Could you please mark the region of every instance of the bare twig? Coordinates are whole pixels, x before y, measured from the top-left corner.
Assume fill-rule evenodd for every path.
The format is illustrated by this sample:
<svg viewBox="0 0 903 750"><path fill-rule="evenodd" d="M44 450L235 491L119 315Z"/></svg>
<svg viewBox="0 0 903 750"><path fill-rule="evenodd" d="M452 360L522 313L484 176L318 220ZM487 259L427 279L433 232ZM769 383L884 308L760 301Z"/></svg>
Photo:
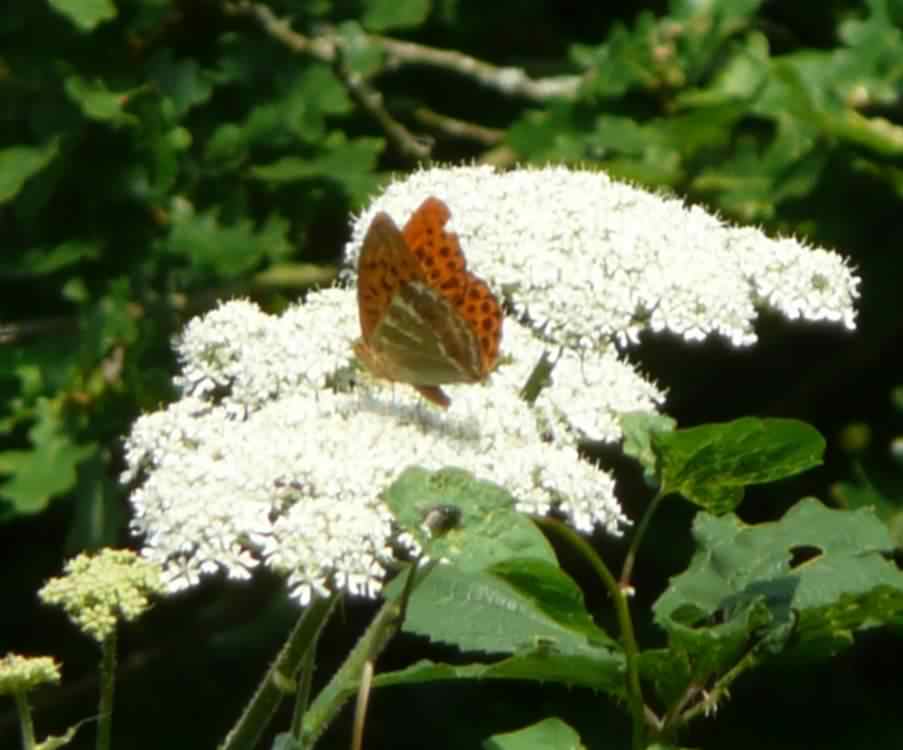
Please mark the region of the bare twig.
<svg viewBox="0 0 903 750"><path fill-rule="evenodd" d="M476 141L487 146L495 146L503 140L505 131L500 129L489 128L438 113L428 108L420 107L414 111L414 118L425 126L449 136Z"/></svg>
<svg viewBox="0 0 903 750"><path fill-rule="evenodd" d="M337 48L333 67L339 77L345 84L352 96L362 108L376 120L401 154L410 159L425 164L429 162L432 144L417 137L391 116L383 105L382 95L368 84L363 77L355 73L344 63L340 49Z"/></svg>
<svg viewBox="0 0 903 750"><path fill-rule="evenodd" d="M517 96L539 102L554 98L574 99L583 78L576 75L558 76L536 79L532 78L521 68L510 66L497 66L454 50L441 49L373 34L361 34L366 41L383 49L389 58L387 67L396 68L406 64L427 65L455 72L508 96ZM229 14L250 16L256 19L268 33L299 53L307 54L324 62L333 63L337 49L346 42L341 36L329 30L315 36L309 37L292 30L288 21L277 18L268 7L246 0L226 0L224 7Z"/></svg>
<svg viewBox="0 0 903 750"><path fill-rule="evenodd" d="M334 62L336 45L340 40L333 36L327 36L307 37L292 30L289 21L280 19L267 6L245 0L227 1L223 5L225 11L232 15L252 17L261 25L268 34L277 39L295 52L306 54L329 64Z"/></svg>
<svg viewBox="0 0 903 750"><path fill-rule="evenodd" d="M428 162L432 145L418 138L392 117L383 105L381 94L367 83L364 77L351 70L344 62L341 37L332 33L311 37L295 32L291 29L289 21L277 17L269 7L246 0L238 0L234 2L227 2L223 5L228 13L252 17L272 36L294 51L330 64L358 104L377 121L401 154L410 159L421 163Z"/></svg>
<svg viewBox="0 0 903 750"><path fill-rule="evenodd" d="M428 65L452 71L474 80L485 87L493 89L508 96L518 96L539 102L544 102L551 98L574 99L582 80L580 76L559 76L533 80L520 68L509 66L496 66L454 50L439 49L406 41L401 41L377 35L367 35L368 39L382 47L390 57L390 67L398 67L403 64L415 64Z"/></svg>

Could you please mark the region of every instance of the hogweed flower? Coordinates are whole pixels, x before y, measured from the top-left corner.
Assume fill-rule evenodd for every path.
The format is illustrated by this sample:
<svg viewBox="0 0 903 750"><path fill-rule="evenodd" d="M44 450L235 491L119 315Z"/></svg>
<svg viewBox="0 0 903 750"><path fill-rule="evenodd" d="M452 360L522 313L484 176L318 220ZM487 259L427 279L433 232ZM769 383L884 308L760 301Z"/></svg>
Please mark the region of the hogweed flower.
<svg viewBox="0 0 903 750"><path fill-rule="evenodd" d="M129 550L104 549L95 555L81 554L66 563L64 576L50 579L38 592L43 603L61 606L73 622L84 632L101 644L114 631L118 622L134 620L150 607L149 597L163 590L158 566L139 557Z"/></svg>
<svg viewBox="0 0 903 750"><path fill-rule="evenodd" d="M407 466L458 466L507 488L526 512L543 513L556 506L581 531L601 527L617 535L627 522L615 496L613 478L579 455L584 441L617 442L621 436L619 415L632 411L656 412L666 394L641 374L623 353L646 331L667 331L691 341L719 333L738 347L753 343L756 312L767 307L789 317L854 324L858 280L840 256L786 239L772 240L756 230L732 228L702 210L607 179L603 174L555 168L497 173L487 166L424 170L392 185L355 222L347 253L349 282L366 229L377 211L386 211L400 226L427 195L438 195L453 213L447 230L457 233L469 263L512 311L504 323L501 363L484 385L445 386L453 400L446 413L431 408L408 386L375 381L355 364L350 344L360 335L354 284L316 292L280 316L269 316L247 301L232 301L189 323L178 342L180 401L137 420L127 441L125 481L135 481L133 530L144 535L144 555L162 564L170 588L186 587L217 571L245 579L258 564L285 574L298 601L337 590L375 596L392 557L393 520L377 493ZM544 353L555 362L550 382L530 404L517 395Z"/></svg>
<svg viewBox="0 0 903 750"><path fill-rule="evenodd" d="M13 653L7 653L0 661L0 695L15 695L27 693L42 685L49 684L58 684L61 678L60 665L51 657L28 657Z"/></svg>
<svg viewBox="0 0 903 750"><path fill-rule="evenodd" d="M0 695L10 695L16 704L21 734L21 746L27 748L43 748L60 747L72 740L75 730L71 730L62 738L49 737L40 743L36 742L32 712L28 700L28 694L40 686L50 684L58 684L61 678L60 665L51 657L28 657L10 652L0 659Z"/></svg>

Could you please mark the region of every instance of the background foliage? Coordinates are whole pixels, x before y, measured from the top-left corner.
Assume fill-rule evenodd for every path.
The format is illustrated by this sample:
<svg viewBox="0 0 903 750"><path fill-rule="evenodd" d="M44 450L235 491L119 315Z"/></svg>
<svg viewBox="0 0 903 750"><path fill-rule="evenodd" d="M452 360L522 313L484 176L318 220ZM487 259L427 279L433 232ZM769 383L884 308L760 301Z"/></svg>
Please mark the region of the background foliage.
<svg viewBox="0 0 903 750"><path fill-rule="evenodd" d="M273 312L334 275L352 212L361 208L390 173L413 169L417 162L475 160L498 164L570 162L684 196L734 220L804 237L850 256L864 279L858 333L765 319L758 347L739 353L716 341L693 348L667 340L646 340L638 356L671 391L668 411L684 425L751 414L804 418L829 438L827 466L795 483L750 495L739 512L751 520L774 517L806 491L843 503L877 502L892 519L900 472L885 448L900 426L892 397L901 331L899 249L903 179L903 1L762 3L753 0L603 4L444 0L286 0L260 4L155 0L18 0L0 15L0 225L2 229L0 361L0 547L5 553L0 652L53 653L64 660L65 687L41 713L49 732L93 712L93 645L72 640L63 619L36 606L35 589L77 550L128 543L126 490L117 484L122 436L136 415L170 399L171 338L186 319L227 296L248 295ZM132 747L212 745L228 724L294 613L271 580L250 586L211 586L158 608L146 622L127 632L117 729ZM738 684L733 701L687 739L700 745L857 747L899 743L900 650L886 633L871 635L821 672L790 667ZM459 687L378 691L370 715L370 746L472 746L478 738L552 713L566 718L592 747L611 743L624 728L616 708L606 717L592 695L479 684L480 700ZM655 533L661 544L640 565L638 607L653 600L690 558L689 511L674 509ZM619 470L627 511L636 518L648 498L635 471L612 456L599 457ZM330 638L338 659L371 605L353 602ZM409 664L426 645L407 638L388 654L387 666ZM0 714L0 745L12 744L12 713ZM600 538L604 554L617 558L624 550ZM604 622L605 601L587 602ZM662 637L649 619L646 641Z"/></svg>

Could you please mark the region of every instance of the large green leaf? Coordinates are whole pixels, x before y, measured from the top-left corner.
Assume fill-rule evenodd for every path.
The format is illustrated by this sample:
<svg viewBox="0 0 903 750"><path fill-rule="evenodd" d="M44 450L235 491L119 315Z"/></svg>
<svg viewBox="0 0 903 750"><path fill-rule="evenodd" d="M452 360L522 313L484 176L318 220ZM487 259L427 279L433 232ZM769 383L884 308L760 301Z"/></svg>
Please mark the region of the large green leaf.
<svg viewBox="0 0 903 750"><path fill-rule="evenodd" d="M490 483L478 481L464 471L448 469L432 473L417 468L406 471L384 496L400 524L414 535L433 559L443 560L420 581L409 603L404 629L467 651L512 655L488 668L478 667L476 672L408 673L398 680L499 678L556 681L618 691L622 683L623 660L618 645L592 621L577 585L561 571L545 538L525 515L514 512L514 501L504 490ZM422 522L436 508L456 508L457 525L432 538ZM402 584L398 578L387 590L388 596L397 596Z"/></svg>
<svg viewBox="0 0 903 750"><path fill-rule="evenodd" d="M405 630L470 651L503 654L549 645L554 652L572 656L591 657L597 648L606 648L612 645L611 639L594 625L583 601L582 594L573 581L554 565L534 560L512 560L507 565L519 567L521 576L515 583L491 569L484 572L467 572L450 565L438 565L418 586L411 600L405 623Z"/></svg>
<svg viewBox="0 0 903 750"><path fill-rule="evenodd" d="M774 481L794 475L820 464L824 448L824 440L814 428L796 420L744 418L730 423L708 425L670 432L652 432L652 446L659 460L659 477L665 493L675 492L712 513L722 513L734 509L742 499L745 487Z"/></svg>
<svg viewBox="0 0 903 750"><path fill-rule="evenodd" d="M654 605L655 621L668 632L672 647L688 661L688 673L698 680L731 667L741 653L756 647L775 653L789 648L798 656L822 659L849 645L856 631L896 621L903 613L903 575L888 557L893 545L886 527L871 510L847 511L830 509L810 497L790 509L780 521L749 526L733 515L718 517L700 512L692 530L698 548L687 571L672 579L670 587Z"/></svg>

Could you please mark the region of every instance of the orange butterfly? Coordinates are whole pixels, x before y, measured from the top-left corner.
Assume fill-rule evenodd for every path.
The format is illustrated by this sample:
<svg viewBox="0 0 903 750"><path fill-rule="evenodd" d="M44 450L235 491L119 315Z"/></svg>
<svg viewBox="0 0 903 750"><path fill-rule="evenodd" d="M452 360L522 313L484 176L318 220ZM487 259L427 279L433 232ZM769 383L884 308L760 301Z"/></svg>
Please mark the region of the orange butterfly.
<svg viewBox="0 0 903 750"><path fill-rule="evenodd" d="M440 385L456 383L476 383L484 380L495 366L499 353L503 316L499 303L485 282L466 270L466 262L455 234L443 231L451 212L441 200L430 196L417 209L401 231L386 213L380 212L372 220L363 242L358 268L358 302L362 336L354 342L353 349L360 362L376 377L412 385L424 398L446 409L451 401Z"/></svg>

